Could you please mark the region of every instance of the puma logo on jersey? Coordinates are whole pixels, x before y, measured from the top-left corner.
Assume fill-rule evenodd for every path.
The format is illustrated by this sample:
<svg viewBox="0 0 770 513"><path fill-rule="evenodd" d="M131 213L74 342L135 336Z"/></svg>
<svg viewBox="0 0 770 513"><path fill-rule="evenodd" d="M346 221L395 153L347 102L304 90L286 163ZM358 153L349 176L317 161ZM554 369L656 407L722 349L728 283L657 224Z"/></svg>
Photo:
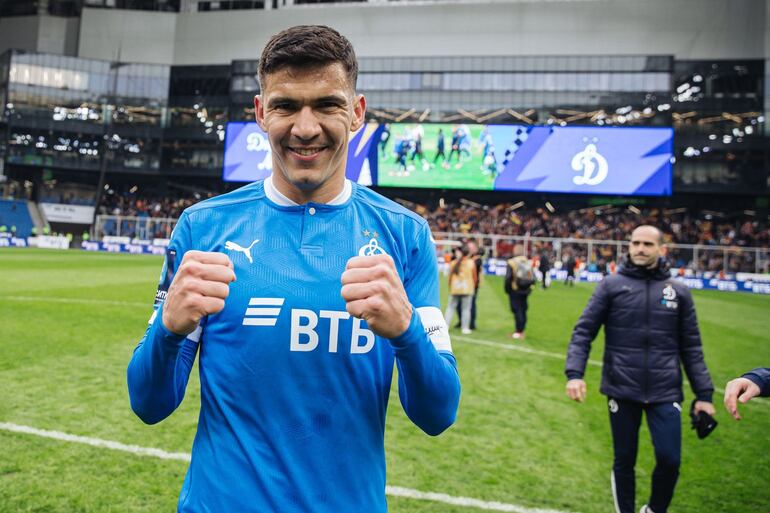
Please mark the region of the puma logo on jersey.
<svg viewBox="0 0 770 513"><path fill-rule="evenodd" d="M225 242L225 249L244 253L250 263L254 263L251 254L251 248L260 241L256 238L249 246L245 248L234 242L228 241Z"/></svg>

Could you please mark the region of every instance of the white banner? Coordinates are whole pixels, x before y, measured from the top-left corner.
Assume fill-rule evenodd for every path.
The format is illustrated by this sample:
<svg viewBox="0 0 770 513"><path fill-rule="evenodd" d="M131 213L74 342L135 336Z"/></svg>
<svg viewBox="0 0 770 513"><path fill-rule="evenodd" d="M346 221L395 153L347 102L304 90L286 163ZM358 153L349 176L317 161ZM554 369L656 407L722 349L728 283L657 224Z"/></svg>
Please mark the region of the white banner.
<svg viewBox="0 0 770 513"><path fill-rule="evenodd" d="M93 206L71 205L48 203L41 203L39 204L47 222L58 222L67 223L86 224L90 225L92 223L95 209Z"/></svg>
<svg viewBox="0 0 770 513"><path fill-rule="evenodd" d="M70 243L66 237L60 236L36 236L28 239L30 246L47 249L69 249Z"/></svg>
<svg viewBox="0 0 770 513"><path fill-rule="evenodd" d="M104 236L101 241L107 244L131 244L131 238L126 236Z"/></svg>

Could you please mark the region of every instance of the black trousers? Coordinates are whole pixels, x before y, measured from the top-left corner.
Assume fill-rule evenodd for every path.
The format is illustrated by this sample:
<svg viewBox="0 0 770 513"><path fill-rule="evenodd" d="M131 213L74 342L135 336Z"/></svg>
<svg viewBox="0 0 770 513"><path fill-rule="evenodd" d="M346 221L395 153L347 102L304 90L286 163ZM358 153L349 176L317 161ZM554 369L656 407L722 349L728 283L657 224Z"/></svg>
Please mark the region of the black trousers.
<svg viewBox="0 0 770 513"><path fill-rule="evenodd" d="M511 310L513 313L515 321L515 332L522 332L525 330L527 319L528 295L514 292L515 293L509 294L509 301Z"/></svg>
<svg viewBox="0 0 770 513"><path fill-rule="evenodd" d="M639 428L641 422L642 412L646 412L647 422L655 451L656 465L652 475L652 485L651 492L647 505L656 513L666 513L672 499L679 473L681 458L681 405L672 402L647 404L609 398L609 414L613 440L614 460L611 480L615 502L615 508L618 513L636 513L635 500L635 478L634 469L637 457Z"/></svg>

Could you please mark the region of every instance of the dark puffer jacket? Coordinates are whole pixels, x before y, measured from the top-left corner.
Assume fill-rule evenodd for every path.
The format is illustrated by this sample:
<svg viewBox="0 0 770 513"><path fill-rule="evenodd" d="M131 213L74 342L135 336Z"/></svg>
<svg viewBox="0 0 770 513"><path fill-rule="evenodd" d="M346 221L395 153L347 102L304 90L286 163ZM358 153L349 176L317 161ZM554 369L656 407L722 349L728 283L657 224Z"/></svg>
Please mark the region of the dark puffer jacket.
<svg viewBox="0 0 770 513"><path fill-rule="evenodd" d="M683 401L681 363L698 400L712 402L713 385L704 360L694 306L690 292L684 284L669 277L668 268L663 260L652 270L634 265L627 259L615 275L607 277L599 284L574 329L568 351L565 373L570 380L583 377L591 345L601 326L605 326L605 340L601 392L610 397L647 403Z"/></svg>
<svg viewBox="0 0 770 513"><path fill-rule="evenodd" d="M756 384L760 389L760 395L765 397L770 396L770 368L757 368L741 376L748 379Z"/></svg>

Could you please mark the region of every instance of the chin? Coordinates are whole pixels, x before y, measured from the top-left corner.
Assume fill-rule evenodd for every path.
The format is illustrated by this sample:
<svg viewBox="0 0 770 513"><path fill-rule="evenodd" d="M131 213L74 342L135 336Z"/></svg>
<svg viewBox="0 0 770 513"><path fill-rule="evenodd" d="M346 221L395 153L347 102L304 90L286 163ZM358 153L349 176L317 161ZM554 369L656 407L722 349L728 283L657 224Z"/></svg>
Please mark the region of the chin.
<svg viewBox="0 0 770 513"><path fill-rule="evenodd" d="M296 170L284 174L286 180L296 187L302 190L312 190L318 187L323 183L323 179L319 176L322 172L313 170Z"/></svg>
<svg viewBox="0 0 770 513"><path fill-rule="evenodd" d="M301 179L296 181L292 181L292 184L299 189L307 191L316 189L322 184L314 180L307 178L309 179Z"/></svg>

